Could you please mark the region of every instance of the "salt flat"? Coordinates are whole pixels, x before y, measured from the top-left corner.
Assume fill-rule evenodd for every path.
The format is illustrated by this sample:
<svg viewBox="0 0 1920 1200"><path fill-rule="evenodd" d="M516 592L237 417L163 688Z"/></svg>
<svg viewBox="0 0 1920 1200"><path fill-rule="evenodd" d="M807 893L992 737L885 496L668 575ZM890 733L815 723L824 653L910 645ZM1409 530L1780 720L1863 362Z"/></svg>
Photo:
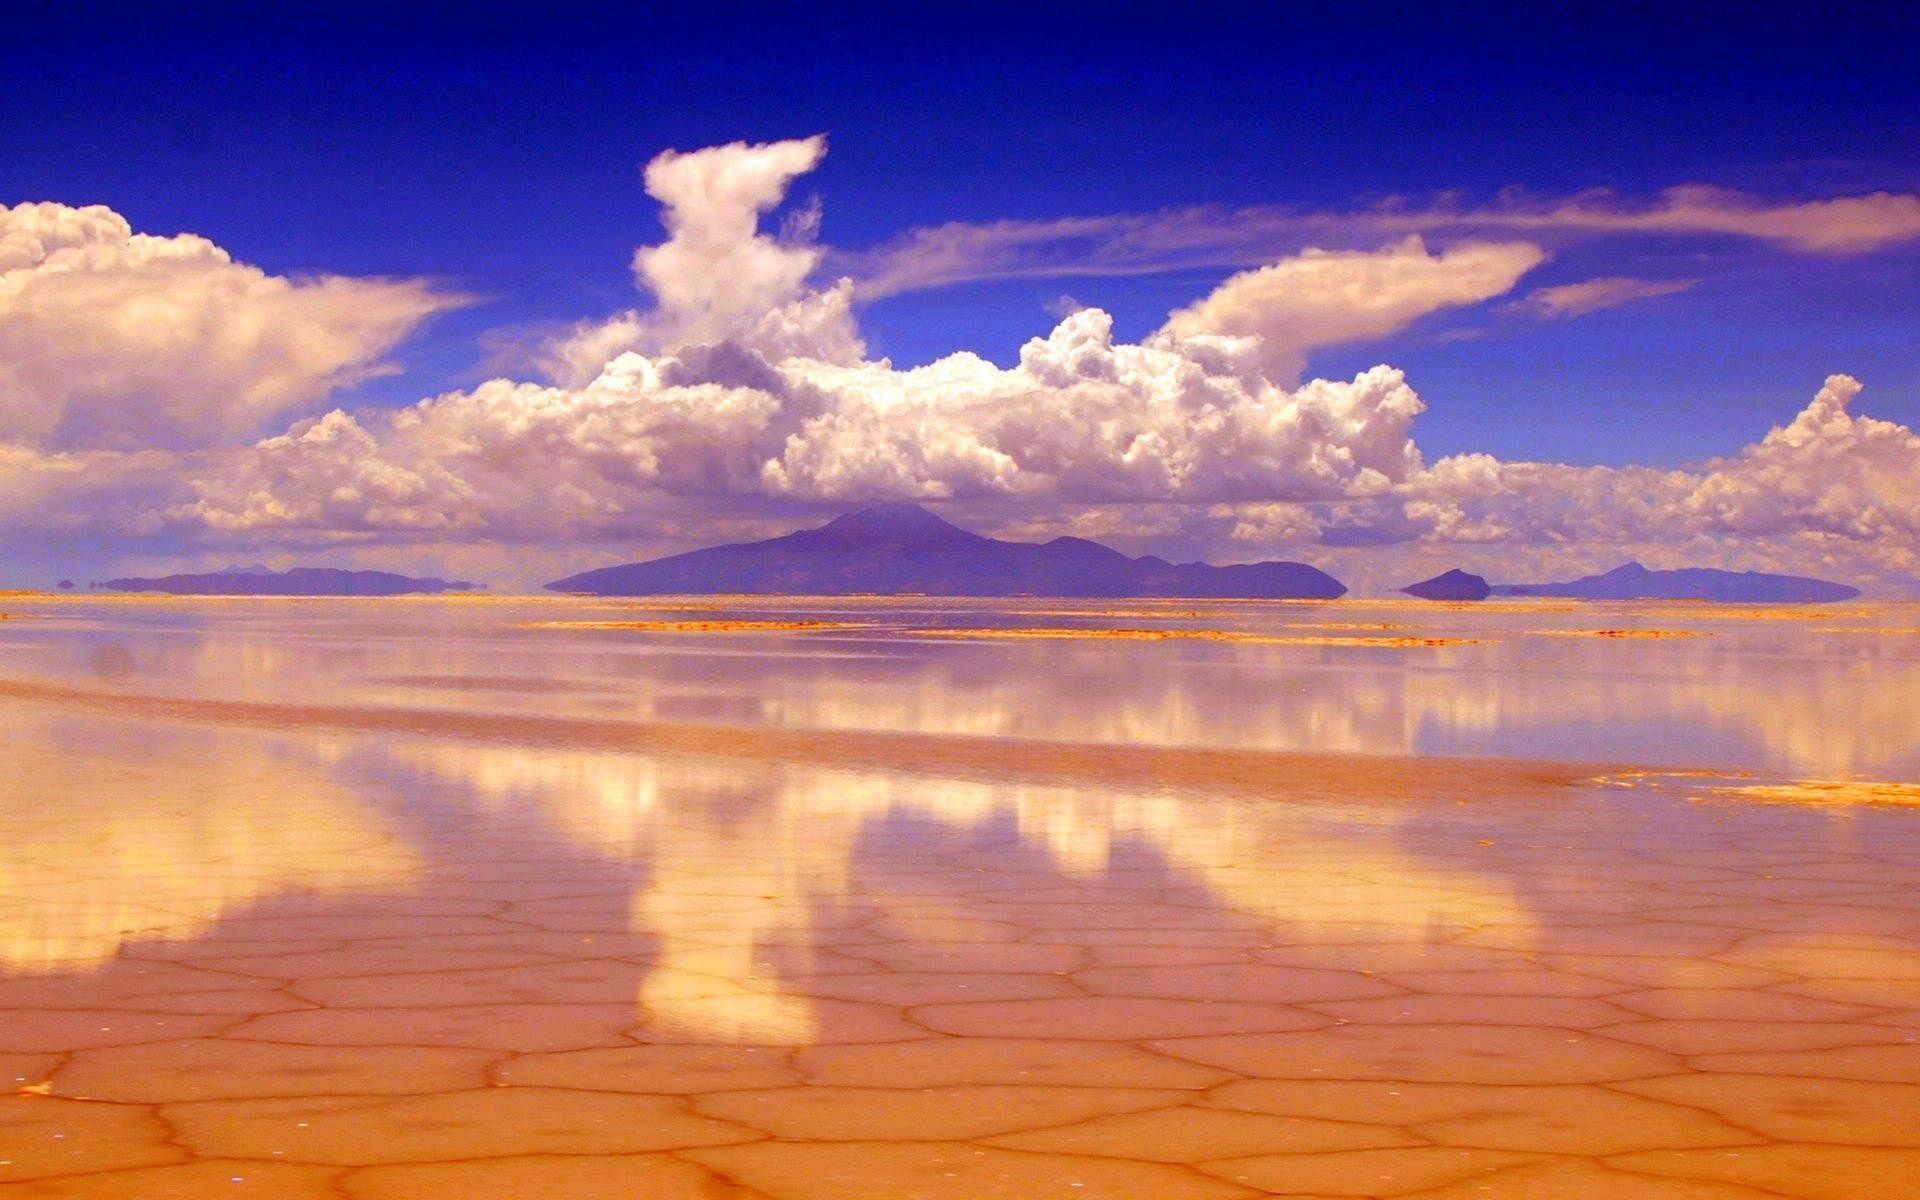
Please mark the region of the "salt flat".
<svg viewBox="0 0 1920 1200"><path fill-rule="evenodd" d="M1909 604L1766 610L1687 605L953 601L898 599L184 601L31 597L1 601L0 868L0 1177L22 1196L532 1197L1892 1196L1920 1165L1920 730L1920 610Z"/></svg>

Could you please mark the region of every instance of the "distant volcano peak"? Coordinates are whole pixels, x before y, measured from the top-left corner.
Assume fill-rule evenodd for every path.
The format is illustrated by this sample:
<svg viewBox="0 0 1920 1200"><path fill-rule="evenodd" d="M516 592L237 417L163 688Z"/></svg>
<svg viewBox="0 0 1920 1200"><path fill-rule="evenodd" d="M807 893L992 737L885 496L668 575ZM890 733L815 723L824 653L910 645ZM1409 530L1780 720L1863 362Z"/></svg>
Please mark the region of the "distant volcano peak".
<svg viewBox="0 0 1920 1200"><path fill-rule="evenodd" d="M903 548L943 546L975 541L978 537L914 503L881 503L847 513L804 535L825 544L874 547L886 546Z"/></svg>
<svg viewBox="0 0 1920 1200"><path fill-rule="evenodd" d="M843 514L822 528L836 530L883 533L957 531L956 526L916 503L906 502L888 502L873 505Z"/></svg>
<svg viewBox="0 0 1920 1200"><path fill-rule="evenodd" d="M804 594L857 593L1008 596L1334 598L1347 590L1339 581L1304 563L1268 562L1215 567L1203 563L1171 564L1155 557L1133 558L1098 543L1076 538L1059 538L1044 544L1002 541L965 530L913 503L886 503L847 513L822 526L759 542L716 546L655 560L592 570L547 584L549 590L605 595L730 592Z"/></svg>

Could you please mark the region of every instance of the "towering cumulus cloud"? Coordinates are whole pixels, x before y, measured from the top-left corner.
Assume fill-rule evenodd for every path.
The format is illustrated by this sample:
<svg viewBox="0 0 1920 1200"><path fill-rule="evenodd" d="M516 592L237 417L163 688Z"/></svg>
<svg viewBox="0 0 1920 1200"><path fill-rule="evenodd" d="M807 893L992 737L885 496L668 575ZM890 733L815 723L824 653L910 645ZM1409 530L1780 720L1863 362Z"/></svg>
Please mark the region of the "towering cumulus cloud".
<svg viewBox="0 0 1920 1200"><path fill-rule="evenodd" d="M1270 267L1285 284L1236 276L1215 295L1218 303L1139 344L1115 343L1107 313L1082 310L1022 349L1018 365L1004 369L964 351L911 371L864 359L845 280L810 287L820 254L803 235L769 237L758 224L825 150L819 138L661 155L646 170L647 190L665 205L666 242L635 254L635 276L655 305L577 329L554 348L554 385L494 381L395 413L333 414L261 443L195 479L196 499L174 511L216 529L407 531L456 528L512 539L581 532L644 534L663 497L738 496L839 503L882 498L1021 498L1066 502L1328 500L1386 495L1421 466L1409 433L1422 404L1397 371L1379 367L1350 381L1288 386L1302 347L1383 333L1434 309L1503 290L1540 257L1532 248L1478 247L1433 257L1414 241L1374 255L1309 255ZM1286 293L1273 307L1298 315L1294 330L1240 328L1232 318L1261 289ZM1371 286L1394 288L1383 305Z"/></svg>
<svg viewBox="0 0 1920 1200"><path fill-rule="evenodd" d="M805 285L824 255L813 243L818 208L803 210L778 239L759 231L760 218L782 202L794 178L816 167L826 149L824 137L762 145L733 144L691 153L665 152L650 163L645 174L646 192L662 203L668 241L636 251L632 266L637 283L655 298L652 311L629 310L603 322L585 322L546 348L543 365L556 380L578 386L594 380L615 356L626 351L658 352L690 344L739 343L772 360L800 354L835 362L855 361L865 352L852 319L850 285L810 292Z"/></svg>
<svg viewBox="0 0 1920 1200"><path fill-rule="evenodd" d="M1427 462L1413 438L1423 403L1399 370L1380 365L1349 379L1300 379L1314 350L1391 335L1430 314L1510 295L1548 255L1533 240L1391 233L1369 249L1303 250L1231 276L1138 343L1117 339L1107 312L1076 310L1003 367L965 350L911 370L868 357L852 307L861 291L817 242L818 204L788 205L789 192L827 151L821 137L659 155L645 170L646 191L662 204L666 239L634 254L633 275L647 302L571 330L544 347L544 380L496 379L399 408L308 414L262 439L242 434L372 370L408 328L452 299L408 280L281 279L239 264L200 238L144 238L107 210L14 209L0 248L0 330L9 432L0 451L0 524L128 530L208 554L322 546L392 563L428 552L506 583L534 545L564 546L570 556L678 547L863 501L905 498L940 501L980 527L1021 535L1071 531L1232 558L1307 553L1347 571L1361 554L1383 561L1465 555L1496 576L1557 564L1609 567L1619 554L1773 567L1827 567L1900 588L1912 584L1920 535L1920 440L1907 428L1849 412L1859 384L1837 375L1800 416L1739 453L1688 468L1576 467L1463 454ZM1684 287L1614 277L1535 291L1527 306L1572 314ZM1554 209L1560 224L1624 215L1595 203ZM75 337L81 311L101 313L99 336ZM1657 210L1705 222L1700 202ZM1771 237L1782 218L1750 216Z"/></svg>

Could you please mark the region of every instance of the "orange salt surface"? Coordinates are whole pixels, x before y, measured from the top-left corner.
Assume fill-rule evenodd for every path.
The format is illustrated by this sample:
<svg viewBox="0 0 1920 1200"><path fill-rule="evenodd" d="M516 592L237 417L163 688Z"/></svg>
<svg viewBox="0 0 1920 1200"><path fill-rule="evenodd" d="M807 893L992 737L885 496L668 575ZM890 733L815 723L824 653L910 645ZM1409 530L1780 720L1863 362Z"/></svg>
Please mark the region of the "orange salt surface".
<svg viewBox="0 0 1920 1200"><path fill-rule="evenodd" d="M1342 602L1354 605L1386 610L1409 610L1419 612L1473 612L1510 615L1535 613L1544 614L1579 612L1591 609L1588 602L1565 599L1545 599L1496 596L1478 601L1451 600L1443 601L1398 596L1394 597L1372 597Z"/></svg>
<svg viewBox="0 0 1920 1200"><path fill-rule="evenodd" d="M1703 601L1652 601L1648 602L1604 602L1609 608L1633 607L1647 612L1718 621L1799 621L1816 622L1859 617L1870 610L1857 605L1807 604L1795 605L1719 604Z"/></svg>
<svg viewBox="0 0 1920 1200"><path fill-rule="evenodd" d="M1858 634L1898 636L1903 635L1920 635L1920 627L1829 626L1822 628L1819 632L1833 634Z"/></svg>
<svg viewBox="0 0 1920 1200"><path fill-rule="evenodd" d="M1866 705L1912 700L1907 661L1887 656L1836 663L1844 689L1821 691L1828 658L1783 656L1781 634L1630 646L1503 639L1472 656L1369 656L1326 674L1290 647L1011 643L1007 663L915 638L772 642L706 650L520 629L526 611L344 603L260 618L237 608L23 624L0 668L0 1183L19 1196L366 1198L601 1196L678 1200L1131 1197L1900 1197L1920 1166L1920 812L1743 793L1788 778L1743 745L1826 770L1874 768L1897 790L1912 730ZM1524 755L1434 756L1392 739L1453 721L1507 730ZM652 694L719 695L722 681L759 722L641 720ZM1637 767L1600 747L1659 748L1632 718L1651 711L1703 759ZM1211 744L1181 721L1196 711L1218 724L1246 715L1244 742Z"/></svg>
<svg viewBox="0 0 1920 1200"><path fill-rule="evenodd" d="M1603 628L1599 629L1560 629L1534 630L1529 632L1544 636L1590 637L1616 639L1647 639L1680 638L1713 636L1709 631L1677 629L1627 628Z"/></svg>
<svg viewBox="0 0 1920 1200"><path fill-rule="evenodd" d="M1068 616L1085 618L1190 620L1199 619L1217 619L1223 615L1223 609L1139 608L1038 607L1034 608L1009 608L998 610L998 616Z"/></svg>
<svg viewBox="0 0 1920 1200"><path fill-rule="evenodd" d="M1337 622L1323 621L1321 622L1288 622L1289 626L1295 628L1347 629L1396 630L1414 628L1409 624L1401 622L1369 622L1353 621Z"/></svg>
<svg viewBox="0 0 1920 1200"><path fill-rule="evenodd" d="M1220 629L1088 628L1062 627L980 627L909 630L914 637L964 639L1045 639L1186 640L1278 645L1400 647L1475 644L1481 639L1450 637L1399 637L1294 635Z"/></svg>
<svg viewBox="0 0 1920 1200"><path fill-rule="evenodd" d="M559 620L525 623L526 628L593 629L618 629L645 632L690 633L738 633L856 629L863 627L864 623L820 620L707 620L661 621Z"/></svg>
<svg viewBox="0 0 1920 1200"><path fill-rule="evenodd" d="M1697 802L1740 803L1767 803L1822 808L1844 808L1858 806L1920 806L1920 784L1881 780L1760 779L1754 772L1643 770L1611 773L1590 781L1600 786L1647 789L1682 794Z"/></svg>
<svg viewBox="0 0 1920 1200"><path fill-rule="evenodd" d="M1867 781L1830 781L1806 780L1712 788L1711 795L1730 799L1816 805L1920 805L1920 784Z"/></svg>

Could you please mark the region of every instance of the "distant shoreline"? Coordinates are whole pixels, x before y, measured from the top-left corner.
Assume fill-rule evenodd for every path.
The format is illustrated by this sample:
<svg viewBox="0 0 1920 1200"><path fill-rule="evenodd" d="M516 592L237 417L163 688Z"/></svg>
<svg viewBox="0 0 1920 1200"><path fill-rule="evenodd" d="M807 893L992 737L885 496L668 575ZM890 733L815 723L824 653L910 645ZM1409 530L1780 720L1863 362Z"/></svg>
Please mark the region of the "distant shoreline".
<svg viewBox="0 0 1920 1200"><path fill-rule="evenodd" d="M1464 609L1564 611L1569 608L1685 607L1691 609L1785 609L1839 612L1850 606L1920 604L1920 597L1879 597L1864 595L1849 601L1734 601L1687 598L1598 599L1587 597L1495 594L1481 601L1432 601L1403 596L1394 591L1327 598L1190 596L1100 597L1044 595L959 595L912 593L836 593L802 592L664 593L629 596L576 592L490 590L353 595L321 593L208 593L73 591L46 589L0 589L0 600L27 600L69 603L107 603L344 601L482 603L579 603L603 607L680 609L799 602L827 604L896 603L992 607L1025 602L1067 607L1077 605L1108 607L1113 605L1218 606L1239 605L1311 607L1325 605L1388 607L1433 611Z"/></svg>

